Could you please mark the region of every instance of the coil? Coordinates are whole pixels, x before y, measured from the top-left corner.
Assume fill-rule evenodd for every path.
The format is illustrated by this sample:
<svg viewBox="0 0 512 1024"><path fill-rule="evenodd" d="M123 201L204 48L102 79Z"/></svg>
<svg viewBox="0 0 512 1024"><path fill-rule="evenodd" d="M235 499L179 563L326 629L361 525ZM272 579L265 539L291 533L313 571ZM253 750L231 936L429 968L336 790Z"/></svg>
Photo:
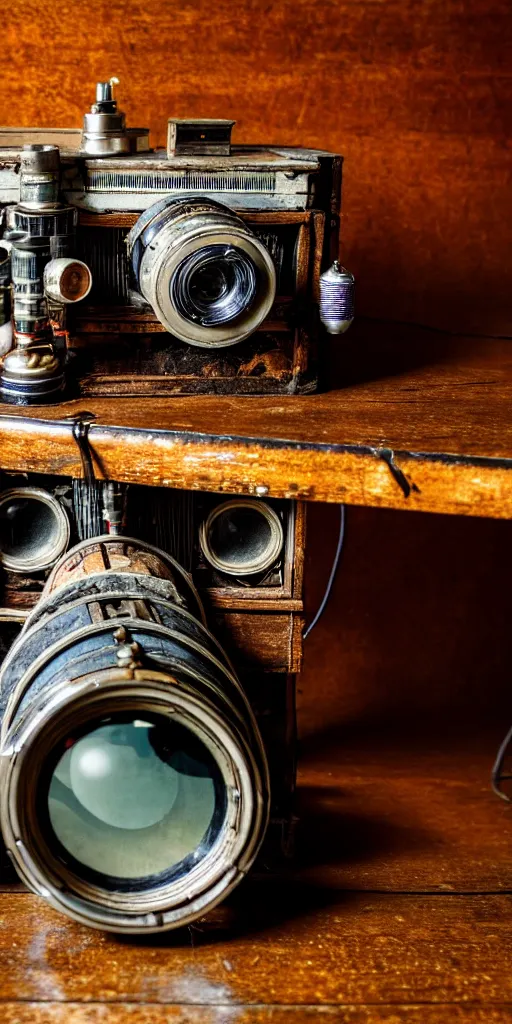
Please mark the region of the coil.
<svg viewBox="0 0 512 1024"><path fill-rule="evenodd" d="M340 265L338 261L334 261L331 267L320 278L320 318L328 333L335 335L344 333L350 326L354 318L355 280L352 274Z"/></svg>

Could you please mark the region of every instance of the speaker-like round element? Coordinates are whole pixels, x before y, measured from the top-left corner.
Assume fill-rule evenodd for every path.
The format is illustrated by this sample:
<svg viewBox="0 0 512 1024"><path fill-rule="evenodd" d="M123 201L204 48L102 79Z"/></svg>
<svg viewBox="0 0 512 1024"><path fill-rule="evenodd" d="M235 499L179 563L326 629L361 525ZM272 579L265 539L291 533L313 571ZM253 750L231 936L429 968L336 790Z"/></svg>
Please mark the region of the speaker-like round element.
<svg viewBox="0 0 512 1024"><path fill-rule="evenodd" d="M67 515L59 501L44 489L32 487L19 487L0 492L0 562L5 568L18 573L27 573L41 571L52 567L65 551L69 543L70 529Z"/></svg>
<svg viewBox="0 0 512 1024"><path fill-rule="evenodd" d="M224 502L213 509L201 525L199 535L201 549L208 562L217 570L228 575L243 576L261 573L270 568L279 558L283 545L283 529L279 518L271 506L262 501L251 499L235 499Z"/></svg>

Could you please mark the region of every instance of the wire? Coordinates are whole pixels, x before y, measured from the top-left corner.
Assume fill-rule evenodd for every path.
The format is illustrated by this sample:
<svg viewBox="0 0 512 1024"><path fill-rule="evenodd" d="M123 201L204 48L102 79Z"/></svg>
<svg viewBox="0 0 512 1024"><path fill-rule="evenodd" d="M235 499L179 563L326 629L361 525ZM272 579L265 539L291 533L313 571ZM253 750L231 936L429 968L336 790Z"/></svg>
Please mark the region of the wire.
<svg viewBox="0 0 512 1024"><path fill-rule="evenodd" d="M502 799L506 801L511 799L501 790L501 782L512 778L512 776L502 774L503 766L508 747L512 740L512 726L508 732L499 748L492 770L491 776L491 780L493 791Z"/></svg>
<svg viewBox="0 0 512 1024"><path fill-rule="evenodd" d="M303 641L307 638L319 621L327 605L332 589L337 572L345 536L345 505L340 504L340 523L338 540L335 554L329 577L323 597L319 607L314 617L309 625L303 632Z"/></svg>

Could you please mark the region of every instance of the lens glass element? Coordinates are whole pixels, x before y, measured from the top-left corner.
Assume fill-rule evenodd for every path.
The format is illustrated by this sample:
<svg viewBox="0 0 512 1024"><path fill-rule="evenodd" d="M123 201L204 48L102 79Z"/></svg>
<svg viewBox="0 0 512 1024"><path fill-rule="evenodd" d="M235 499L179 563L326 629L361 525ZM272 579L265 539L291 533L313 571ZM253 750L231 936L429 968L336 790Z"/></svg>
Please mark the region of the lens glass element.
<svg viewBox="0 0 512 1024"><path fill-rule="evenodd" d="M217 244L202 247L185 258L176 270L170 283L170 297L180 314L188 320L206 327L223 325L235 319L247 310L255 298L257 281L255 264L242 249L235 246Z"/></svg>
<svg viewBox="0 0 512 1024"><path fill-rule="evenodd" d="M151 719L132 717L110 717L77 738L70 736L59 751L49 780L48 809L51 839L57 839L58 854L81 876L90 877L105 888L123 888L122 881L145 883L157 876L168 880L190 871L212 846L222 826L225 814L226 794L220 771L212 755L192 731L161 716L152 715Z"/></svg>

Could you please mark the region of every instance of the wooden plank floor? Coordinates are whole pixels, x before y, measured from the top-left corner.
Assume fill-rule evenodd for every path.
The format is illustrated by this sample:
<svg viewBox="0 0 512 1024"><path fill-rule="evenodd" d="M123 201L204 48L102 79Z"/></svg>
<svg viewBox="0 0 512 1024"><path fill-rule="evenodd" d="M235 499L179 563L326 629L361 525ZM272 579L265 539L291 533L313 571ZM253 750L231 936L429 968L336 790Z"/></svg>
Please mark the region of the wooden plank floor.
<svg viewBox="0 0 512 1024"><path fill-rule="evenodd" d="M256 878L237 891L229 906L195 928L144 941L103 935L68 922L31 894L4 886L0 896L0 1019L3 1024L165 1024L291 1024L334 1021L349 1024L490 1024L512 1020L512 818L509 808L490 793L488 778L499 727L487 741L466 733L455 749L448 743L354 745L335 756L333 750L305 754L300 776L298 854L292 869L283 878Z"/></svg>
<svg viewBox="0 0 512 1024"><path fill-rule="evenodd" d="M371 506L511 518L512 514L512 346L508 340L442 334L412 326L361 321L343 340L335 342L323 395L257 397L205 396L174 398L86 398L26 410L3 405L0 409L0 468L81 476L81 463L69 420L85 410L97 417L89 432L99 471L116 480L231 493L244 493Z"/></svg>

